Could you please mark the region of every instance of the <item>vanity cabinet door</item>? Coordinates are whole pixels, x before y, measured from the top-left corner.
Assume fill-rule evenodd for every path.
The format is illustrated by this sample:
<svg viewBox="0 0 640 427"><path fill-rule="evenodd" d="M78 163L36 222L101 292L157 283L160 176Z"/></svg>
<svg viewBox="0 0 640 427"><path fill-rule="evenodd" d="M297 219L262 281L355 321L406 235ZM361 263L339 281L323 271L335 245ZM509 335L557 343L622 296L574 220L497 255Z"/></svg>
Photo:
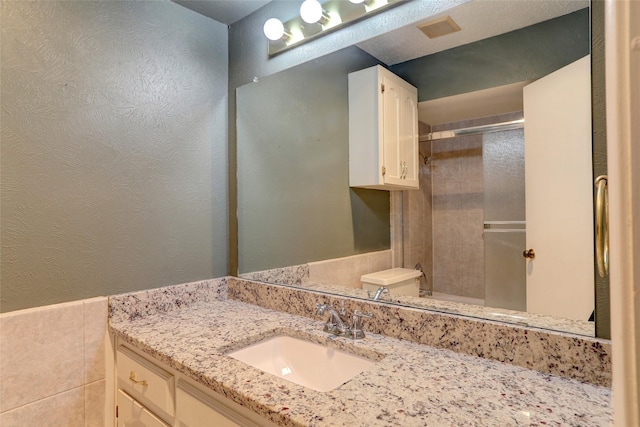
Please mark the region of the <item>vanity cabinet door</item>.
<svg viewBox="0 0 640 427"><path fill-rule="evenodd" d="M377 66L349 74L349 166L350 186L387 190L418 189L418 134L417 89L381 66Z"/></svg>
<svg viewBox="0 0 640 427"><path fill-rule="evenodd" d="M195 386L189 382L181 379L176 386L177 413L178 427L276 427L274 424L234 402L215 393L205 392Z"/></svg>
<svg viewBox="0 0 640 427"><path fill-rule="evenodd" d="M215 406L215 401L208 396L198 393L192 388L188 391L184 384L180 383L177 389L177 399L179 427L240 427L240 425L217 410Z"/></svg>
<svg viewBox="0 0 640 427"><path fill-rule="evenodd" d="M118 390L117 397L118 412L117 415L117 427L170 427L158 418L130 396L121 390Z"/></svg>

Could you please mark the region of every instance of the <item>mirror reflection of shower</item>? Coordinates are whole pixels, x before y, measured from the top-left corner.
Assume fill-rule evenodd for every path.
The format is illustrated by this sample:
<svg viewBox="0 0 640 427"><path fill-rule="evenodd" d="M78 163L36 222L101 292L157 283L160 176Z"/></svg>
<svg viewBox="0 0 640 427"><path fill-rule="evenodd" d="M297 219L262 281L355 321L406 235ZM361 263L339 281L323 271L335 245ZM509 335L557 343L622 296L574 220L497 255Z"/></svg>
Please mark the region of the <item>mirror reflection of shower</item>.
<svg viewBox="0 0 640 427"><path fill-rule="evenodd" d="M420 147L420 191L403 191L404 266L412 266L424 272L421 282L421 296L444 300L525 311L526 286L525 263L522 254L525 248L524 137L522 111L431 126L422 124Z"/></svg>

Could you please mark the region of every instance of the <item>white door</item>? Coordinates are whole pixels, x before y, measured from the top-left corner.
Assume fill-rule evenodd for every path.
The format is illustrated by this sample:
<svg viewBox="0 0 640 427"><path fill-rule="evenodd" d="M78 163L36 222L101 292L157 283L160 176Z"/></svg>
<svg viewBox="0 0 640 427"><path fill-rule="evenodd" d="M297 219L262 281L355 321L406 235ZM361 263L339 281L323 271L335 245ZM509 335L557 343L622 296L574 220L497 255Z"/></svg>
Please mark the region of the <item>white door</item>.
<svg viewBox="0 0 640 427"><path fill-rule="evenodd" d="M536 257L527 259L527 311L586 321L594 310L594 289L592 172L591 101L590 55L524 87L526 212L527 234L527 249L533 249Z"/></svg>

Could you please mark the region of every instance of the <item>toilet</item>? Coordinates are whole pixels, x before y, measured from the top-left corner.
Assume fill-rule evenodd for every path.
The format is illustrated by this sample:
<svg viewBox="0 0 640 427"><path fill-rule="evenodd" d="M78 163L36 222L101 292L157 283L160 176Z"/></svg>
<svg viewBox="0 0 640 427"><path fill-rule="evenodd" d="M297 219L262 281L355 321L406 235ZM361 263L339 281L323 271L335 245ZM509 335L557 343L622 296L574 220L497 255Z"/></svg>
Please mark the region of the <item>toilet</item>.
<svg viewBox="0 0 640 427"><path fill-rule="evenodd" d="M392 295L405 295L418 297L419 293L420 277L422 273L418 270L402 268L394 268L377 272L367 274L361 276L362 288L368 291L374 292L382 286L386 287Z"/></svg>

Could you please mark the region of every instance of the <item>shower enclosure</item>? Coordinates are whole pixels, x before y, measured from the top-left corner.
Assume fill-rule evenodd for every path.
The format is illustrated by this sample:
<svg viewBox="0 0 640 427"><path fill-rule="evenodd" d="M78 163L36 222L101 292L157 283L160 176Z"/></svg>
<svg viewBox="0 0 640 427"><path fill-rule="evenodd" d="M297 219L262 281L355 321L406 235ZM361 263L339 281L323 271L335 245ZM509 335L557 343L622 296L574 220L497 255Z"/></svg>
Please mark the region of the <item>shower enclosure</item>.
<svg viewBox="0 0 640 427"><path fill-rule="evenodd" d="M517 310L525 310L526 286L525 263L522 255L525 245L524 135L521 112L434 126L428 136L422 140L420 146L422 158L420 192L404 192L403 215L405 225L405 267L421 261L428 279L427 287L444 299L454 300L458 298L463 302ZM416 213L421 206L423 214Z"/></svg>
<svg viewBox="0 0 640 427"><path fill-rule="evenodd" d="M526 248L525 191L525 182L524 169L525 163L524 140L524 129L518 129L483 134L484 218L483 226L484 250L485 305L522 311L526 311L526 266L523 254Z"/></svg>

